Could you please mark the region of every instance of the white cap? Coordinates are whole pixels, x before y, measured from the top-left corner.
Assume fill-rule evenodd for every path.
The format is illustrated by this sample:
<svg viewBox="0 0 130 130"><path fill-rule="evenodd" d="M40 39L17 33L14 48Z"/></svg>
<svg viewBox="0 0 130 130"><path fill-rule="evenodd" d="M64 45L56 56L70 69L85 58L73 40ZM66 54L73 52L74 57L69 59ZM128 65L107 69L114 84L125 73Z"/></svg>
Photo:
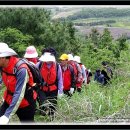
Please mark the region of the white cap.
<svg viewBox="0 0 130 130"><path fill-rule="evenodd" d="M35 47L33 46L29 46L28 48L27 46L26 52L24 56L24 58L34 58L38 57L38 54Z"/></svg>
<svg viewBox="0 0 130 130"><path fill-rule="evenodd" d="M1 47L0 52L0 57L6 57L16 55L18 54L12 49L10 48L9 47L6 43L2 43L1 41L0 45L0 49Z"/></svg>
<svg viewBox="0 0 130 130"><path fill-rule="evenodd" d="M80 58L79 56L74 56L74 61L79 62L77 63L81 63Z"/></svg>
<svg viewBox="0 0 130 130"><path fill-rule="evenodd" d="M45 52L39 59L40 61L49 62L50 61L55 62L56 60L53 54L52 56L51 53L47 52Z"/></svg>
<svg viewBox="0 0 130 130"><path fill-rule="evenodd" d="M73 60L74 60L74 59L72 54L68 54L68 58L69 56L68 61Z"/></svg>

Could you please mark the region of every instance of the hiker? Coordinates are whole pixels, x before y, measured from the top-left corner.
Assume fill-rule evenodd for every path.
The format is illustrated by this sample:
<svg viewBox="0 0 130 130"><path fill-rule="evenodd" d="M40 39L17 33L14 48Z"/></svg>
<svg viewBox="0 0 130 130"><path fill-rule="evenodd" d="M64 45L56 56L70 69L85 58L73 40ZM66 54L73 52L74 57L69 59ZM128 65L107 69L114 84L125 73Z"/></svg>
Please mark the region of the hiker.
<svg viewBox="0 0 130 130"><path fill-rule="evenodd" d="M35 64L38 62L38 54L35 47L34 46L30 46L26 48L26 51L24 57L25 58L32 63Z"/></svg>
<svg viewBox="0 0 130 130"><path fill-rule="evenodd" d="M39 59L39 61L36 65L40 72L44 81L44 85L41 88L45 95L45 102L44 100L43 105L47 102L49 102L50 103L49 108L42 106L44 107L40 108L46 112L44 113L41 112L42 115L48 115L53 117L54 116L57 104L57 97L61 98L63 95L63 86L62 73L60 65L56 62L55 56L49 52L44 51L42 56Z"/></svg>
<svg viewBox="0 0 130 130"><path fill-rule="evenodd" d="M80 60L80 57L78 56L74 56L74 59L75 63L79 65L80 69L79 70L81 73L80 77L77 81L76 86L78 92L81 92L82 85L83 83L83 79L86 79L86 73L84 69Z"/></svg>
<svg viewBox="0 0 130 130"><path fill-rule="evenodd" d="M74 74L74 70L72 66L68 64L68 58L69 58L67 54L62 54L59 59L60 59L60 63L62 70L63 84L64 88L63 86L63 90L64 94L65 94L70 97L73 95L75 88L75 81Z"/></svg>
<svg viewBox="0 0 130 130"><path fill-rule="evenodd" d="M99 69L97 69L94 76L94 81L98 81L97 82L102 84L103 86L105 82L104 81L104 76L105 75L101 74L101 70Z"/></svg>
<svg viewBox="0 0 130 130"><path fill-rule="evenodd" d="M104 76L104 81L105 79L104 83L105 82L104 84L107 84L113 76L113 73L111 68L109 67L107 62L104 61L101 63L102 65L101 75L102 73Z"/></svg>
<svg viewBox="0 0 130 130"><path fill-rule="evenodd" d="M49 52L50 53L56 57L56 53L57 54L55 49L52 47L47 47L49 48L45 48L42 50L42 54L46 53L44 52Z"/></svg>
<svg viewBox="0 0 130 130"><path fill-rule="evenodd" d="M36 106L35 101L37 95L34 90L33 92L31 88L34 84L32 75L29 69L26 64L22 64L16 72L15 76L14 74L14 71L15 65L19 60L19 58L17 58L17 54L13 49L9 48L7 44L3 43L1 43L0 46L0 48L3 48L0 51L0 66L2 69L2 79L4 84L6 88L3 98L4 98L4 101L1 107L0 108L0 124L7 124L13 115L16 113L19 118L21 122L34 122L35 106Z"/></svg>
<svg viewBox="0 0 130 130"><path fill-rule="evenodd" d="M68 62L71 66L72 64L73 70L74 68L75 80L75 84L77 92L81 92L81 82L83 78L82 75L82 70L80 66L75 60L72 54L68 54L69 57Z"/></svg>
<svg viewBox="0 0 130 130"><path fill-rule="evenodd" d="M88 85L91 81L92 75L92 73L90 69L86 70L88 69L85 69L86 73L87 83Z"/></svg>

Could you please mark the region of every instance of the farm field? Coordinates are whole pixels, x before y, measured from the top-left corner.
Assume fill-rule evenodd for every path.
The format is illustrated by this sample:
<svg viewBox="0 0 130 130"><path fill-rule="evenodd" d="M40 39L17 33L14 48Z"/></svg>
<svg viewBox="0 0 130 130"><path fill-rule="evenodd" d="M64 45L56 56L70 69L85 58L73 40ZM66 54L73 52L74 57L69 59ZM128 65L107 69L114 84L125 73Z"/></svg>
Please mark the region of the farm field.
<svg viewBox="0 0 130 130"><path fill-rule="evenodd" d="M75 26L75 27L81 34L81 35L85 36L90 34L92 28L96 28L102 35L104 29L107 28L108 28L108 29L111 33L112 37L115 39L119 38L122 34L126 34L128 38L129 36L130 38L130 29L127 29L123 27L110 27L96 26L91 27L85 26Z"/></svg>

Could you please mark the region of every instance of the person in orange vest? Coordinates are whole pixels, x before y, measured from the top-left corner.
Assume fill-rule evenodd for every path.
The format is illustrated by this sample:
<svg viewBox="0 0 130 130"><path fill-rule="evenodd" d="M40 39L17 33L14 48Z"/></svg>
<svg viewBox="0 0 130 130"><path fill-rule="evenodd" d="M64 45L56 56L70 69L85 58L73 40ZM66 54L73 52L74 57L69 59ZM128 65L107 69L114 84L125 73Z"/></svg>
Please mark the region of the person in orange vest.
<svg viewBox="0 0 130 130"><path fill-rule="evenodd" d="M57 96L60 97L64 96L63 95L63 84L62 75L61 66L57 63L54 55L49 52L44 52L42 56L39 58L39 62L36 65L38 69L39 69L41 74L44 81L44 85L41 88L44 93L45 93L46 99L45 97L45 102L49 102L50 104L50 106L48 108L43 106L41 109L43 109L45 112L45 114L41 113L43 115L49 115L53 117L55 114L55 112L57 104Z"/></svg>
<svg viewBox="0 0 130 130"><path fill-rule="evenodd" d="M69 58L67 54L62 54L59 59L60 59L61 64L60 62L60 64L62 69L63 85L63 89L64 93L65 94L69 96L72 96L73 92L74 94L75 86L75 81L74 74L74 70L72 66L68 64L68 58Z"/></svg>
<svg viewBox="0 0 130 130"><path fill-rule="evenodd" d="M74 71L74 76L75 74L74 78L75 76L75 85L78 92L82 91L81 90L80 86L79 88L82 77L82 71L80 66L75 60L72 54L68 54L68 58L69 56L68 60L68 64L69 64L73 67Z"/></svg>
<svg viewBox="0 0 130 130"><path fill-rule="evenodd" d="M38 62L38 54L35 47L33 46L28 46L26 49L26 51L24 57L25 58L32 63L35 64Z"/></svg>
<svg viewBox="0 0 130 130"><path fill-rule="evenodd" d="M6 88L3 98L4 98L4 101L1 107L0 108L0 124L8 124L8 123L12 116L16 113L19 118L21 122L34 122L34 116L35 112L36 102L37 93L31 89L35 84L33 81L32 73L30 71L27 65L26 64L22 64L18 69L14 75L15 67L16 64L19 60L19 58L17 58L17 54L13 49L9 48L7 44L3 43L1 43L0 46L0 48L3 48L0 51L0 65L2 72L2 79L4 84Z"/></svg>
<svg viewBox="0 0 130 130"><path fill-rule="evenodd" d="M80 58L79 56L74 56L74 61L77 62L75 63L79 65L81 76L80 74L80 78L78 78L78 80L76 84L77 91L80 92L81 92L83 81L84 78L83 75L84 77L83 72L83 68L81 63ZM85 73L85 72L84 71L84 73ZM86 78L85 77L85 79L86 79Z"/></svg>

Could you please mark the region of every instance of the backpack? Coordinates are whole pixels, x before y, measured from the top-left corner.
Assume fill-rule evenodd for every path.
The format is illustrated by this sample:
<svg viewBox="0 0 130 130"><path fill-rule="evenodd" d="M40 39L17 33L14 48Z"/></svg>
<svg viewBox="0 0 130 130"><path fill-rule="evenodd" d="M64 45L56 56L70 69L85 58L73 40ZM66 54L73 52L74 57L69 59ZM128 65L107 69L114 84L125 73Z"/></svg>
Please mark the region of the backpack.
<svg viewBox="0 0 130 130"><path fill-rule="evenodd" d="M27 60L23 58L24 59L20 59L16 64L14 70L14 75L16 73L19 68L19 66L23 65L21 64L26 64L29 68L32 74L34 83L35 83L39 86L42 85L43 82L42 77L38 69L38 67L37 69L35 65L31 63Z"/></svg>
<svg viewBox="0 0 130 130"><path fill-rule="evenodd" d="M36 100L38 101L39 105L43 103L44 102L46 98L45 94L40 88L43 84L44 82L40 73L39 69L33 64L26 59L20 59L16 64L14 69L14 73L16 73L20 65L21 67L22 64L26 64L30 70L32 74L34 83L36 83L36 85L32 87L31 88L37 92L37 99Z"/></svg>
<svg viewBox="0 0 130 130"><path fill-rule="evenodd" d="M33 94L33 90L35 90L37 93L37 99L36 99L40 105L45 99L45 95L43 91L41 90L40 89L40 88L44 82L40 73L40 72L37 67L26 59L23 58L19 60L16 64L14 68L14 72L15 73L11 74L2 70L2 72L7 73L5 74L15 76L17 71L19 70L19 68L22 64L26 64L30 70L32 74L34 83L36 83L36 85L32 87L30 88L32 89L28 89L28 87L26 89L24 98L26 98L30 104L31 102L32 104L32 101L28 95L31 93L32 94ZM14 94L12 93L8 92L12 95ZM28 86L28 84L26 85Z"/></svg>

